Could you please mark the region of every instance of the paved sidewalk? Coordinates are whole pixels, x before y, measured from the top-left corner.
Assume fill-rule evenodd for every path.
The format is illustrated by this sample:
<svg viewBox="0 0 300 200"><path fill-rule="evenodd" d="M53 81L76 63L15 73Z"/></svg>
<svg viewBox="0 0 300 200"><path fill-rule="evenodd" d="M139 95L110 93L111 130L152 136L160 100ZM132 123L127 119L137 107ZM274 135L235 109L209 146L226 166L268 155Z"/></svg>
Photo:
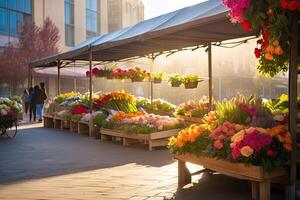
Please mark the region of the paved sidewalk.
<svg viewBox="0 0 300 200"><path fill-rule="evenodd" d="M101 200L116 199L129 199L133 200L152 199L165 199L188 200L196 199L207 200L245 200L250 199L250 191L247 182L220 175L196 176L194 180L195 184L177 191L177 166L166 149L150 152L145 148L124 147L120 145L101 141L64 131L41 128L41 123L23 126L14 140L6 140L0 139L0 199L8 199L12 200L25 199L97 199ZM283 199L282 195L276 190L272 199ZM192 165L193 170L197 169Z"/></svg>

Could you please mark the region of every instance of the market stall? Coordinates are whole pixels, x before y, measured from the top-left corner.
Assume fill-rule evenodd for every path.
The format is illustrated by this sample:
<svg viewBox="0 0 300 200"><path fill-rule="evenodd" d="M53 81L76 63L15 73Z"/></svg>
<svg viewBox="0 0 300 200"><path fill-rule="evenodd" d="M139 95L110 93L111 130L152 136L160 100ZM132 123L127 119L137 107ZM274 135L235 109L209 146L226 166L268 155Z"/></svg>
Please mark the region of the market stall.
<svg viewBox="0 0 300 200"><path fill-rule="evenodd" d="M231 23L227 17L228 9L224 7L220 1L209 1L186 8L139 23L133 26L122 29L112 33L93 38L75 47L68 52L57 55L36 61L31 64L31 68L38 67L46 67L57 66L59 70L64 62L71 62L77 60L89 61L89 71L92 72L93 61L112 61L121 60L127 58L139 57L151 54L184 50L187 47L194 46L194 48L203 47L207 47L209 68L209 96L210 110L212 106L212 55L211 46L214 45L222 46L222 41L231 39L258 35L256 29L250 30L249 24L243 23L244 27L248 28L248 31L244 31L241 25ZM290 166L290 183L291 199L295 199L296 171L296 148L297 92L297 66L299 58L298 45L299 26L298 21L298 13L294 12L290 17L292 22L291 29L291 45L289 72L289 130L291 133L292 146ZM262 194L261 199L269 199L269 183L261 185L260 195ZM89 102L90 114L92 111L93 104L92 93L92 73L90 73L90 89ZM180 157L179 168L179 177L185 176L182 171L186 171L182 166L182 162L190 160ZM93 125L90 119L90 126L92 130ZM231 167L238 166L235 162ZM258 187L254 183L253 188ZM258 192L254 188L253 193ZM268 54L269 58L273 55ZM199 162L205 166L205 163ZM264 179L260 179L264 183ZM240 41L245 43L245 40ZM255 198L258 195L254 194ZM230 175L224 171L225 174Z"/></svg>

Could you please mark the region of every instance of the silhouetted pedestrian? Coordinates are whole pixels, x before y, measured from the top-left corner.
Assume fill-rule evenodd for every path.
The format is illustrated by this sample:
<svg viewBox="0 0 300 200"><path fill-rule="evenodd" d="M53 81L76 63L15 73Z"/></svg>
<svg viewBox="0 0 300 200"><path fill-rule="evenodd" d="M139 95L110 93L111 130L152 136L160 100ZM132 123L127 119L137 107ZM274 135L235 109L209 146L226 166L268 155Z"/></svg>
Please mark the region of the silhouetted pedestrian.
<svg viewBox="0 0 300 200"><path fill-rule="evenodd" d="M29 119L31 122L33 116L33 121L36 121L36 111L35 96L34 89L35 88L31 87L29 89L29 99L28 97L29 103L29 115L30 113Z"/></svg>

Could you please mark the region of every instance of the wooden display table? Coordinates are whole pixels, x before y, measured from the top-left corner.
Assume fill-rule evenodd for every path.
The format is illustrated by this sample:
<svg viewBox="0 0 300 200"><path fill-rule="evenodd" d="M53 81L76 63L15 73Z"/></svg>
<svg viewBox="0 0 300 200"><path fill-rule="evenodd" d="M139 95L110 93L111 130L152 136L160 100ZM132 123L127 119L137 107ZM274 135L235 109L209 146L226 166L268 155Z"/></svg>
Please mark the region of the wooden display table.
<svg viewBox="0 0 300 200"><path fill-rule="evenodd" d="M70 131L74 133L78 133L78 121L76 120L70 120Z"/></svg>
<svg viewBox="0 0 300 200"><path fill-rule="evenodd" d="M78 124L78 132L79 134L83 134L89 136L89 122L83 121L79 121Z"/></svg>
<svg viewBox="0 0 300 200"><path fill-rule="evenodd" d="M63 119L61 123L62 123L62 129L66 129L69 130L70 128L70 120L68 119Z"/></svg>
<svg viewBox="0 0 300 200"><path fill-rule="evenodd" d="M55 116L54 119L54 128L61 129L62 129L63 120L65 120L63 118Z"/></svg>
<svg viewBox="0 0 300 200"><path fill-rule="evenodd" d="M176 118L184 120L186 122L198 123L202 123L202 118L193 117L189 117L181 115L176 115Z"/></svg>
<svg viewBox="0 0 300 200"><path fill-rule="evenodd" d="M43 119L44 124L44 128L54 128L54 117L51 115L44 115L43 117L44 121Z"/></svg>
<svg viewBox="0 0 300 200"><path fill-rule="evenodd" d="M154 147L159 147L163 146L163 147L167 146L169 137L177 135L180 129L176 129L158 132L153 133L149 134L133 134L127 133L123 131L114 130L102 128L100 129L101 139L102 141L110 139L108 138L110 137L112 141L116 136L122 139L124 147L125 146L129 145L132 140L137 141L142 141L146 144L148 144L148 147L149 151L152 151Z"/></svg>
<svg viewBox="0 0 300 200"><path fill-rule="evenodd" d="M264 171L262 167L258 166L246 165L242 163L235 163L223 160L219 160L212 158L201 156L198 157L194 155L188 154L183 155L174 155L174 158L178 160L178 185L181 187L187 184L191 183L191 174L186 166L186 162L189 162L195 164L201 165L205 168L218 172L222 174L240 179L247 180L251 181L252 196L252 200L270 200L270 189L271 179L276 178L287 176L287 171L284 167L273 170L270 174Z"/></svg>

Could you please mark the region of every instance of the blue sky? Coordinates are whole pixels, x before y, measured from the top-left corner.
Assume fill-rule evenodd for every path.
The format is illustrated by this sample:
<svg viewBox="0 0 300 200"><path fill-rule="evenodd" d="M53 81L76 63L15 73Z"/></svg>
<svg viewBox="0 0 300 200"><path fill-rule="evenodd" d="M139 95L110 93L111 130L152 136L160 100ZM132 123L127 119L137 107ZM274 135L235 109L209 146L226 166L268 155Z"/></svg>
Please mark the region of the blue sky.
<svg viewBox="0 0 300 200"><path fill-rule="evenodd" d="M199 3L199 2L203 2L205 0L143 0L145 7L145 19L148 19L165 13L169 12L188 6Z"/></svg>

